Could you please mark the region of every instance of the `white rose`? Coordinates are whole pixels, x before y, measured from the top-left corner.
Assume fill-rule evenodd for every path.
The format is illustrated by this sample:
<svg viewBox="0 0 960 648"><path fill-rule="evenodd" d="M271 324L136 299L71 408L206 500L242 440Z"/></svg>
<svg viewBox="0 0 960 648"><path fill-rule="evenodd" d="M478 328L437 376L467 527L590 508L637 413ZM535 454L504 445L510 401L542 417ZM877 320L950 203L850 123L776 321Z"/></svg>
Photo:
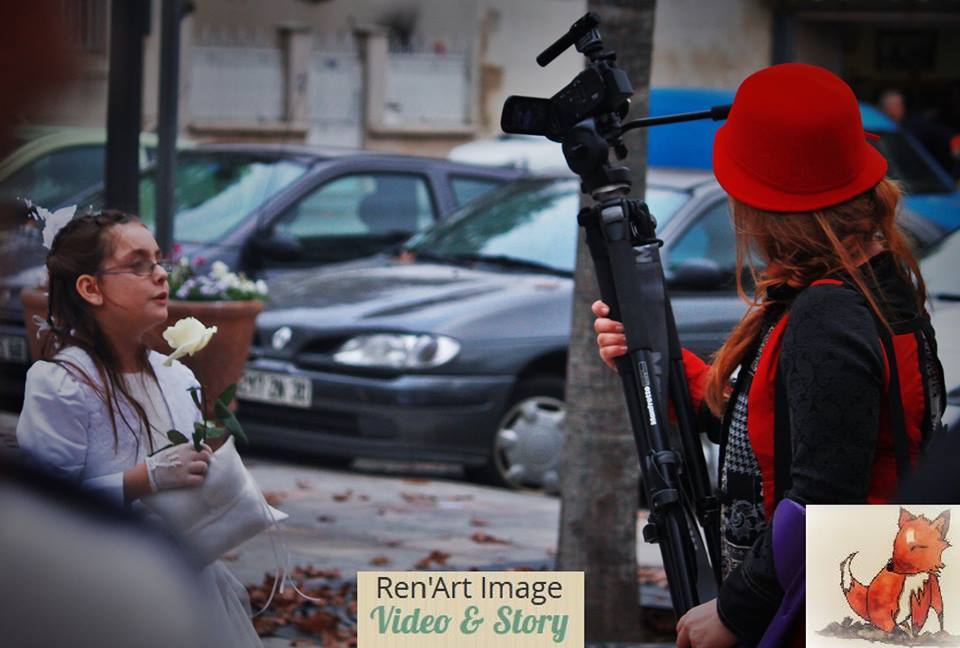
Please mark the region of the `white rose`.
<svg viewBox="0 0 960 648"><path fill-rule="evenodd" d="M229 268L224 262L220 261L216 261L211 264L210 275L215 279L223 279L229 272Z"/></svg>
<svg viewBox="0 0 960 648"><path fill-rule="evenodd" d="M191 356L205 347L217 330L216 326L207 328L198 320L192 317L188 317L180 320L173 326L167 328L163 334L163 338L175 351L167 357L164 364L169 367L174 360L189 354Z"/></svg>
<svg viewBox="0 0 960 648"><path fill-rule="evenodd" d="M255 285L257 292L261 295L266 295L268 292L268 288L266 282L263 279L257 280Z"/></svg>

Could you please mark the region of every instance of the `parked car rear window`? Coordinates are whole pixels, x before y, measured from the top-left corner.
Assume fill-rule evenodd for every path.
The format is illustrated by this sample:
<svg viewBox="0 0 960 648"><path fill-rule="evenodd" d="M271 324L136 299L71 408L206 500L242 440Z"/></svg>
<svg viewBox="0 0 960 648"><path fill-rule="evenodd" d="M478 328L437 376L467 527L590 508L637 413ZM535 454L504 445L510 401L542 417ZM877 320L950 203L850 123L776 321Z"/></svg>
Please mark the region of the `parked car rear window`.
<svg viewBox="0 0 960 648"><path fill-rule="evenodd" d="M580 188L575 180L521 181L490 193L457 212L446 221L409 241L406 247L415 253L419 250L446 257L475 254L487 256L504 256L548 266L562 272L573 272L575 266ZM655 214L660 225L665 224L689 196L681 192L659 188L647 188L647 204Z"/></svg>
<svg viewBox="0 0 960 648"><path fill-rule="evenodd" d="M462 206L470 202L502 184L499 180L487 178L481 178L461 176L453 176L450 181L452 190L457 206Z"/></svg>
<svg viewBox="0 0 960 648"><path fill-rule="evenodd" d="M301 239L331 237L382 236L400 233L409 235L430 225L436 220L427 180L420 175L385 173L363 173L338 177L313 190L289 208L277 220L276 229Z"/></svg>

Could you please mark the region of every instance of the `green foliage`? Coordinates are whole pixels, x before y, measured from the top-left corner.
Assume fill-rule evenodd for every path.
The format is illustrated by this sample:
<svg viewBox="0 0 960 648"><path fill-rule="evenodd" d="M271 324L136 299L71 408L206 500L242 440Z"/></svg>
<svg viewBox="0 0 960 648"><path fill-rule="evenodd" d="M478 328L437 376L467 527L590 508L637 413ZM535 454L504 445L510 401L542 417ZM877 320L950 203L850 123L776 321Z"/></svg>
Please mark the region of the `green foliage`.
<svg viewBox="0 0 960 648"><path fill-rule="evenodd" d="M172 429L167 432L167 437L173 445L177 445L189 442L188 440L182 433L175 429Z"/></svg>
<svg viewBox="0 0 960 648"><path fill-rule="evenodd" d="M207 439L218 438L229 432L244 443L248 443L248 439L239 422L229 407L229 403L234 399L238 386L234 383L227 387L214 404L214 418L194 422L192 438L195 449L199 452ZM194 402L205 416L205 410L203 406L206 401L202 387L192 387L188 389ZM173 444L187 443L187 439L182 433L176 430L171 430L166 434Z"/></svg>
<svg viewBox="0 0 960 648"><path fill-rule="evenodd" d="M217 400L227 406L234 400L236 394L237 388L237 384L235 383L228 386L220 395Z"/></svg>

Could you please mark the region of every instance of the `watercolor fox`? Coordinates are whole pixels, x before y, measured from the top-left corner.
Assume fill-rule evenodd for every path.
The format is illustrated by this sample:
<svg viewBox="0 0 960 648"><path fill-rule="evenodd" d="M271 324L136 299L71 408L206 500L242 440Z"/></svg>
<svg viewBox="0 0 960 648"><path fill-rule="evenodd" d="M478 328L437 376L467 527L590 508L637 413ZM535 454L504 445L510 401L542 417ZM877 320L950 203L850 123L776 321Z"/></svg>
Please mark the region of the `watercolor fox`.
<svg viewBox="0 0 960 648"><path fill-rule="evenodd" d="M901 507L898 524L898 531L893 544L893 556L867 586L853 578L851 563L857 552L852 553L840 563L841 575L841 587L851 608L861 617L883 631L891 633L898 629L916 637L924 625L931 607L937 614L943 631L943 604L939 580L940 571L943 567L942 552L951 545L946 540L950 516L949 509L931 521L922 515L916 516Z"/></svg>

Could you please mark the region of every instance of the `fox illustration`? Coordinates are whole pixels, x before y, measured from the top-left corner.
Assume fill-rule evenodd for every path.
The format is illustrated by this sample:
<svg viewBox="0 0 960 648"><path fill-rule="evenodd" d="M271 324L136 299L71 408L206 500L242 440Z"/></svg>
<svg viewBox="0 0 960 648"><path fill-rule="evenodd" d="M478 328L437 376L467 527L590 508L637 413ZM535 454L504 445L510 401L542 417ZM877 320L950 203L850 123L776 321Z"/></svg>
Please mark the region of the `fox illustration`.
<svg viewBox="0 0 960 648"><path fill-rule="evenodd" d="M940 571L943 567L942 552L951 545L946 539L950 516L949 509L931 521L922 515L916 516L901 507L898 524L898 531L893 543L893 556L866 587L852 576L851 563L857 552L852 553L840 563L842 590L851 608L861 617L876 627L888 633L898 630L914 636L918 635L925 623L931 608L937 613L941 630L943 630L943 604L939 580Z"/></svg>

